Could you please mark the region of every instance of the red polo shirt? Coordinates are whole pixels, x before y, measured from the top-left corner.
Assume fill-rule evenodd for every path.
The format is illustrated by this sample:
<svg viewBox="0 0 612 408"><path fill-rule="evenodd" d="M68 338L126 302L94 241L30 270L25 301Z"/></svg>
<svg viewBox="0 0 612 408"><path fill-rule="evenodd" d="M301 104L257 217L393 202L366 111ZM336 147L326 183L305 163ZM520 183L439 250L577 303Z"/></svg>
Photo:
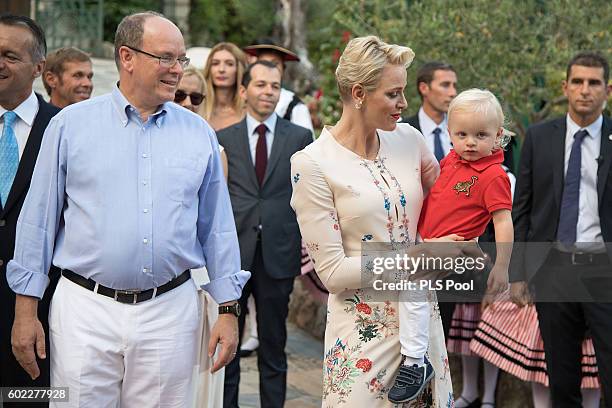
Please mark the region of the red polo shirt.
<svg viewBox="0 0 612 408"><path fill-rule="evenodd" d="M452 234L456 234L467 239L472 239L481 236L491 219L494 211L502 209L512 210L512 201L509 177L501 166L505 157L501 149L491 155L472 162L463 160L453 149L441 162L441 173L425 200L420 216L418 230L422 238L436 238Z"/></svg>

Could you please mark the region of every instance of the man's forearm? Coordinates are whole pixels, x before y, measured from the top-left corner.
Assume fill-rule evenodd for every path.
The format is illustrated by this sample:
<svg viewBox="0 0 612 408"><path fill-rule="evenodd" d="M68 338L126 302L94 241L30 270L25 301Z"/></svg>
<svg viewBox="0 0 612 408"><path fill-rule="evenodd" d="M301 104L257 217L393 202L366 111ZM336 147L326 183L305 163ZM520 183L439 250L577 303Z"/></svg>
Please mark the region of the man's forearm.
<svg viewBox="0 0 612 408"><path fill-rule="evenodd" d="M38 303L39 302L38 298L34 297L17 294L16 296L15 313L15 318L28 318L37 317L37 313Z"/></svg>

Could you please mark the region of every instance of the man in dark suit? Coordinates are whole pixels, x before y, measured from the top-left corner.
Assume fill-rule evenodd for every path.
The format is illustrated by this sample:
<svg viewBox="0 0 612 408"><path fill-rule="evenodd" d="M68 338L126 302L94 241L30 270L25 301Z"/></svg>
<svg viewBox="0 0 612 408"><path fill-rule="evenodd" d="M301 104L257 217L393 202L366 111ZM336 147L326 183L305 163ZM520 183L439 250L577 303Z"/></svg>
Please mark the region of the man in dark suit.
<svg viewBox="0 0 612 408"><path fill-rule="evenodd" d="M27 17L8 15L1 15L0 20L0 114L2 118L0 125L2 132L0 140L0 387L36 387L49 386L50 379L48 357L38 355L40 374L36 379L32 379L15 359L11 347L11 332L15 311L15 293L9 288L6 278L6 266L9 260L13 258L17 220L28 189L45 128L50 120L59 110L45 102L40 95L35 94L32 90L32 85L35 78L41 75L45 63L46 45L43 31L36 23ZM48 332L47 322L49 303L59 272L55 270L50 272L51 287L39 305L38 314L44 330ZM33 406L47 406L46 402L29 405L18 403L18 407ZM48 339L45 350L49 350Z"/></svg>
<svg viewBox="0 0 612 408"><path fill-rule="evenodd" d="M240 304L244 308L251 292L255 300L260 345L257 351L260 380L261 407L283 407L285 399L287 362L285 352L288 305L294 279L300 272L301 239L295 214L289 205L292 189L290 179L290 157L313 141L309 130L293 124L277 116L274 112L281 90L281 72L274 64L267 61L257 61L248 68L244 76L241 91L246 99L247 115L243 121L218 132L218 139L228 156L228 184L240 245L242 268L251 271L252 277L243 290ZM240 375L239 355L226 367L225 378L224 407L237 407ZM239 319L240 338L244 328L244 314Z"/></svg>
<svg viewBox="0 0 612 408"><path fill-rule="evenodd" d="M449 64L443 62L434 61L426 63L420 67L417 73L416 85L417 91L421 98L422 104L418 112L413 116L403 119L403 122L408 123L422 133L429 149L439 161L448 154L451 148L450 137L448 133L447 115L449 104L457 94L457 76L453 67ZM445 337L448 339L455 303L444 299L444 294L440 293L438 298L440 311Z"/></svg>
<svg viewBox="0 0 612 408"><path fill-rule="evenodd" d="M593 53L579 53L568 64L563 90L568 99L568 114L564 117L530 127L526 134L517 181L514 205L515 246L510 271L511 295L514 302L522 306L531 300L528 285L534 289L540 327L543 338L553 407L581 407L581 346L586 330L590 332L595 347L598 369L606 406L612 407L612 295L610 288L612 249L610 245L612 241L612 126L610 118L602 116L602 110L610 92L608 62L601 55ZM586 295L592 295L594 299L587 303Z"/></svg>
<svg viewBox="0 0 612 408"><path fill-rule="evenodd" d="M419 130L425 138L428 147L439 161L450 151L451 145L447 123L447 115L449 104L457 94L457 76L453 67L449 64L443 62L433 61L424 64L417 72L416 87L422 101L419 111L413 116L402 120Z"/></svg>

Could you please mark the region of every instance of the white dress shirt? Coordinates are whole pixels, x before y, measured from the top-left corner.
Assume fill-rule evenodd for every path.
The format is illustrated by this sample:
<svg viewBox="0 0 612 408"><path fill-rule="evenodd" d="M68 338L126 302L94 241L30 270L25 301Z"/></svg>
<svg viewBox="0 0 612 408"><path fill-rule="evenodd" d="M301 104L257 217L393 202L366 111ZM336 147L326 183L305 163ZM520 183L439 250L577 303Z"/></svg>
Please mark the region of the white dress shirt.
<svg viewBox="0 0 612 408"><path fill-rule="evenodd" d="M439 124L436 124L424 111L422 107L418 110L418 117L421 130L428 148L433 154L434 150L434 139L435 137L433 131L437 128L441 128L440 138L445 157L450 151L452 146L448 130L447 116L445 113L443 121Z"/></svg>
<svg viewBox="0 0 612 408"><path fill-rule="evenodd" d="M21 159L35 118L39 108L39 102L34 92L32 92L29 97L12 111L18 116L13 125L13 130L17 140L19 151L19 159ZM4 121L3 114L8 111L4 107L0 106L0 116L2 116L0 127L0 136L4 130Z"/></svg>
<svg viewBox="0 0 612 408"><path fill-rule="evenodd" d="M601 130L604 117L600 115L595 121L586 127L582 128L572 120L568 114L566 118L567 127L565 139L564 176L567 171L570 153L574 140L574 136L579 130L584 129L588 131L588 135L583 140L581 146L581 176L579 198L579 209L576 240L577 243L603 243L598 206L597 179L598 163L601 147ZM594 248L588 245L586 246L577 244L576 246L591 252Z"/></svg>
<svg viewBox="0 0 612 408"><path fill-rule="evenodd" d="M259 137L259 135L256 131L256 129L261 123L265 124L267 128L266 137L267 156L269 159L274 138L274 134L277 118L277 113L272 113L264 122L260 122L255 119L247 112L246 117L246 121L249 140L250 151L253 164L255 164L256 148Z"/></svg>

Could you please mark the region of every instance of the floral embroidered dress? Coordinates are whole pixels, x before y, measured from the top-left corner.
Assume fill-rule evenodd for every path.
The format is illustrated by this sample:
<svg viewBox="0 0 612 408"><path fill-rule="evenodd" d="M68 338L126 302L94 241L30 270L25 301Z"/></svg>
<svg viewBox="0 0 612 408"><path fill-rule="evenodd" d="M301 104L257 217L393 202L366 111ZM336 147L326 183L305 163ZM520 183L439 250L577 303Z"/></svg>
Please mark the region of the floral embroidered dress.
<svg viewBox="0 0 612 408"><path fill-rule="evenodd" d="M362 288L361 265L361 246L363 241L382 242L413 242L425 191L432 186L439 172L438 164L425 145L422 135L407 124L399 124L392 132L378 131L380 142L379 154L375 160L366 160L339 144L326 128L316 141L292 157L292 173L293 193L291 204L296 212L302 235L319 276L329 291L323 374L323 407L397 407L386 398L401 361L397 310L398 292L376 292L370 287ZM405 406L416 407L453 407L452 387L438 305L432 292L429 347L427 355L434 368L436 376L418 399Z"/></svg>

